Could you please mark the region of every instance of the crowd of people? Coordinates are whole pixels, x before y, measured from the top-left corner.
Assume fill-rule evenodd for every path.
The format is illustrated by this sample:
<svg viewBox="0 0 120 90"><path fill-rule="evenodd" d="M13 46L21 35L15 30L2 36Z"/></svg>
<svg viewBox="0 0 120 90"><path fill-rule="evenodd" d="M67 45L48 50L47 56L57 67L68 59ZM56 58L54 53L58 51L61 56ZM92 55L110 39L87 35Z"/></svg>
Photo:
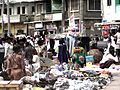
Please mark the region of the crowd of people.
<svg viewBox="0 0 120 90"><path fill-rule="evenodd" d="M105 69L103 68L108 68L113 64L119 64L120 60L120 26L117 30L117 32L115 32L115 30L108 33L110 34L106 37L105 38L104 36L102 41L104 41L100 44L103 44L103 48L101 50L101 46L100 49L98 46L97 48L94 44L95 48L94 46L94 49L99 49L97 50L101 51L102 54L100 54L100 52L99 51L99 56L96 56L95 59L94 61L96 62L96 60L98 64L99 62L100 68ZM97 57L99 57L101 55L102 58L98 59L100 58L96 58ZM99 42L99 40L96 41Z"/></svg>
<svg viewBox="0 0 120 90"><path fill-rule="evenodd" d="M8 75L9 79L16 80L17 80L21 79L25 74L26 76L26 69L25 71L26 66L31 65L32 65L34 70L36 70L40 65L40 63L35 64L37 63L35 62L40 62L39 59L39 57L40 54L43 55L43 52L40 50L43 50L45 45L44 44L44 40L43 42L42 38L31 38L29 35L28 37L16 38L12 36L8 37L7 35L6 37L0 38L0 71L5 71ZM39 52L39 55L38 54Z"/></svg>
<svg viewBox="0 0 120 90"><path fill-rule="evenodd" d="M14 36L10 37L7 36L3 38L0 38L0 71L6 71L8 75L9 78L13 80L18 80L20 79L27 74L25 68L28 67L28 69L30 64L32 67L32 71L36 72L40 67L40 58L38 57L45 57L47 56L47 52L51 52L54 56L57 54L58 59L60 63L61 64L65 62L66 63L72 62L75 70L76 66L78 68L82 67L83 68L86 64L86 56L93 56L94 59L93 64L99 65L101 69L108 68L113 64L118 64L120 59L120 27L117 32L118 33L112 33L107 37L104 39L103 40L107 41L107 47L105 48L99 48L98 45L99 39L95 39L97 40L95 42L91 44L90 50L88 52L84 47L84 43L80 43L82 42L79 40L75 41L76 43L77 44L73 46L75 47L72 47L74 43L70 43L66 41L69 41L70 41L70 37L69 40L66 37L59 40L59 42L57 52L56 51L54 48L54 46L58 40L50 39L49 41L50 45L49 50L47 47L48 43L48 39L46 39L46 40L40 37L30 37L30 36L19 38L15 38ZM71 39L72 41L73 42L74 39ZM65 41L63 40L67 40ZM71 48L71 52L70 50ZM69 44L66 44L67 43Z"/></svg>

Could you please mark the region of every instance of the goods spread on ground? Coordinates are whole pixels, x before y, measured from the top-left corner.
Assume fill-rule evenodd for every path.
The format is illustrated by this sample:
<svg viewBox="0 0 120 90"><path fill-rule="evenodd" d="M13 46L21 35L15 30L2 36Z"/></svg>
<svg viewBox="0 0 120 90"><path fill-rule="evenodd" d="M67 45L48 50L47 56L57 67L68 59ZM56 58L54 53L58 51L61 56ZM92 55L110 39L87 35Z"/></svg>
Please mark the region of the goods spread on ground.
<svg viewBox="0 0 120 90"><path fill-rule="evenodd" d="M86 67L77 69L72 69L73 66L72 63L66 64L67 63L60 64L56 61L49 61L52 63L51 66L47 67L47 65L40 66L43 67L33 73L30 71L27 73L31 72L32 74L24 77L19 80L20 81L15 81L14 80L14 85L11 85L11 81L4 81L4 79L2 77L0 78L2 82L0 84L0 90L99 90L104 88L111 83L111 82L114 78L113 74L116 74L120 72L120 70L119 66L113 65L110 68L106 69L100 69L99 66L95 65L87 65ZM16 87L14 86L15 84L16 86ZM15 83L16 82L16 85ZM18 83L19 82L21 83ZM4 88L6 89L3 89Z"/></svg>

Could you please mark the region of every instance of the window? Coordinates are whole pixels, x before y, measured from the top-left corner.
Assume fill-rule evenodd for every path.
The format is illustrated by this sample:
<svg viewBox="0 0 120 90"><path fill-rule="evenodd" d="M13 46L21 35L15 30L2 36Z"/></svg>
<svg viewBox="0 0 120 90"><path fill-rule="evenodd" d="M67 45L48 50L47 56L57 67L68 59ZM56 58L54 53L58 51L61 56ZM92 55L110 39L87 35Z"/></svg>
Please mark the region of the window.
<svg viewBox="0 0 120 90"><path fill-rule="evenodd" d="M119 4L120 4L120 0L119 0Z"/></svg>
<svg viewBox="0 0 120 90"><path fill-rule="evenodd" d="M9 14L12 15L12 10L13 9L9 8Z"/></svg>
<svg viewBox="0 0 120 90"><path fill-rule="evenodd" d="M71 11L75 10L79 10L79 1L81 0L71 0Z"/></svg>
<svg viewBox="0 0 120 90"><path fill-rule="evenodd" d="M111 6L111 0L107 0L107 6Z"/></svg>
<svg viewBox="0 0 120 90"><path fill-rule="evenodd" d="M115 4L118 5L120 4L120 0L115 0Z"/></svg>
<svg viewBox="0 0 120 90"><path fill-rule="evenodd" d="M7 8L4 9L4 14L7 14Z"/></svg>
<svg viewBox="0 0 120 90"><path fill-rule="evenodd" d="M101 10L101 0L88 0L88 4L87 7L88 5L88 10L94 10L92 11Z"/></svg>
<svg viewBox="0 0 120 90"><path fill-rule="evenodd" d="M51 2L52 1L48 0L46 2L46 12L49 13L51 12L51 6L52 8L51 3Z"/></svg>
<svg viewBox="0 0 120 90"><path fill-rule="evenodd" d="M62 8L62 0L53 0L52 5L52 10L53 14L55 12L61 12Z"/></svg>
<svg viewBox="0 0 120 90"><path fill-rule="evenodd" d="M17 7L17 14L20 14L20 7Z"/></svg>
<svg viewBox="0 0 120 90"><path fill-rule="evenodd" d="M32 13L36 12L35 11L35 7L33 5L32 7Z"/></svg>
<svg viewBox="0 0 120 90"><path fill-rule="evenodd" d="M24 32L24 30L17 30L18 35L19 34L23 34Z"/></svg>
<svg viewBox="0 0 120 90"><path fill-rule="evenodd" d="M22 10L22 14L25 14L25 7L23 5Z"/></svg>
<svg viewBox="0 0 120 90"><path fill-rule="evenodd" d="M0 14L1 16L1 12L2 12L0 8Z"/></svg>
<svg viewBox="0 0 120 90"><path fill-rule="evenodd" d="M43 4L37 4L37 14L41 14L43 11Z"/></svg>
<svg viewBox="0 0 120 90"><path fill-rule="evenodd" d="M9 13L11 16L12 12L12 9L10 7L9 9ZM7 8L4 9L4 14L7 14ZM0 12L1 13L1 10ZM0 14L0 15L1 15L2 14Z"/></svg>

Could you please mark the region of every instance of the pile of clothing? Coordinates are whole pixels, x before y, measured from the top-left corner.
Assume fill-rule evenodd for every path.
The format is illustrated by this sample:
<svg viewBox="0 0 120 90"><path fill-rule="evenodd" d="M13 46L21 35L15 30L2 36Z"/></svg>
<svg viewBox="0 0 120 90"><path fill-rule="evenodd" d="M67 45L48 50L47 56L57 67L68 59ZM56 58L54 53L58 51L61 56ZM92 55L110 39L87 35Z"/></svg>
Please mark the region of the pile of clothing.
<svg viewBox="0 0 120 90"><path fill-rule="evenodd" d="M110 72L106 71L98 72L93 70L79 71L73 70L69 70L65 69L67 68L66 64L62 64L64 65L57 65L50 67L52 68L47 68L36 73L31 77L27 77L23 79L23 82L26 84L31 84L33 86L41 87L45 89L46 90L98 90L103 88L111 82L112 78L112 74Z"/></svg>

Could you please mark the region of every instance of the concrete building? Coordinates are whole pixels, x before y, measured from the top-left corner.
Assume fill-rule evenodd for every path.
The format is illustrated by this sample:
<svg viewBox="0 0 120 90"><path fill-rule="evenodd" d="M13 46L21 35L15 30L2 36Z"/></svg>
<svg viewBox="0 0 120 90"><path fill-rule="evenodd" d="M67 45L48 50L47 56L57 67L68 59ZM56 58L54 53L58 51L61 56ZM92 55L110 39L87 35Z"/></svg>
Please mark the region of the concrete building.
<svg viewBox="0 0 120 90"><path fill-rule="evenodd" d="M75 17L75 23L78 24L79 27L79 23L80 25L82 20L84 24L84 28L85 28L88 35L93 34L96 32L100 32L99 31L95 31L94 28L94 23L101 22L102 18L101 13L101 0L67 0L69 1L68 12L68 17L70 17L73 13Z"/></svg>
<svg viewBox="0 0 120 90"><path fill-rule="evenodd" d="M84 4L83 7L84 7L83 10L83 20L85 25L86 31L88 35L92 34L92 35L96 34L100 34L101 32L101 31L94 29L94 23L98 23L102 21L101 10L101 0L82 0L84 1L83 4Z"/></svg>
<svg viewBox="0 0 120 90"><path fill-rule="evenodd" d="M23 0L19 1L11 0L9 4L10 6L10 10L9 8L10 14L10 32L14 35L18 33L25 33L29 35L34 35L32 34L36 31L40 31L47 30L51 32L51 31L58 32L56 31L62 28L61 26L62 16L62 0L57 0L59 1L53 0ZM4 21L4 33L8 32L8 28L7 24L8 22L7 9L7 5L5 2L4 7L5 5L4 9L4 13L3 17ZM2 28L2 2L0 5L0 23L1 25L0 30L0 34L2 34L3 33Z"/></svg>
<svg viewBox="0 0 120 90"><path fill-rule="evenodd" d="M27 31L27 25L24 24L24 22L29 21L29 19L28 15L33 15L33 11L32 11L34 6L34 2L10 2L9 5L10 22L10 32L14 35L18 33L26 33ZM8 22L7 7L7 3L4 4L4 9L3 20L2 19L2 14L1 12L0 21L0 25L1 23L0 28L0 34L8 32ZM1 26L3 21L4 21L4 31L2 31L2 26ZM2 10L2 4L0 4L0 13Z"/></svg>
<svg viewBox="0 0 120 90"><path fill-rule="evenodd" d="M102 21L105 22L111 22L120 21L120 0L102 0L102 14L103 18Z"/></svg>

